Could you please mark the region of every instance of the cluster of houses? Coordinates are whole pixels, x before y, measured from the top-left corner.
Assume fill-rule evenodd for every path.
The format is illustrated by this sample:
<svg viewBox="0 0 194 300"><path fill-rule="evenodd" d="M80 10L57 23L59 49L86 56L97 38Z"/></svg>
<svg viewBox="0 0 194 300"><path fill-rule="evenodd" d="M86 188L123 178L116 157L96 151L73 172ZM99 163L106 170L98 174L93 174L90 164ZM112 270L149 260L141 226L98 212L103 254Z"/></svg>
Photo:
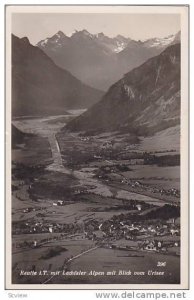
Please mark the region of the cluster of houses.
<svg viewBox="0 0 194 300"><path fill-rule="evenodd" d="M12 234L17 235L17 234L21 234L48 233L66 233L64 232L72 233L72 234L78 231L79 231L79 226L76 224L69 224L63 223L65 224L57 223L47 223L43 221L39 221L29 220L30 221L17 222L13 224L12 229Z"/></svg>
<svg viewBox="0 0 194 300"><path fill-rule="evenodd" d="M144 184L141 182L137 180L132 180L122 175L113 178L110 174L114 173L120 175L117 173L125 171L124 172L129 170L129 165L138 164L143 164L143 160L141 159L130 159L131 163L128 165L120 165L119 167L116 165L103 166L96 171L95 177L99 179L103 179L106 181L112 181L116 180L117 183L119 179L119 181L123 184L125 184L135 189L142 188L145 192L145 190L150 193L156 193L161 195L161 196L165 195L166 196L171 196L175 197L179 199L180 197L180 190L175 188L166 189L162 188L160 188Z"/></svg>
<svg viewBox="0 0 194 300"><path fill-rule="evenodd" d="M93 140L93 138L88 136L84 137L81 137L80 140L85 142L89 142Z"/></svg>
<svg viewBox="0 0 194 300"><path fill-rule="evenodd" d="M140 245L140 249L148 251L155 251L160 252L158 251L164 252L164 251L166 252L168 248L176 247L180 247L180 241L173 241L165 242L161 240L146 240Z"/></svg>
<svg viewBox="0 0 194 300"><path fill-rule="evenodd" d="M28 207L24 209L23 210L24 213L35 212L36 210L40 210L41 209L37 209L32 207Z"/></svg>
<svg viewBox="0 0 194 300"><path fill-rule="evenodd" d="M57 202L53 202L53 206L63 206L67 204L64 200L57 200Z"/></svg>
<svg viewBox="0 0 194 300"><path fill-rule="evenodd" d="M175 223L175 219L168 219L170 220L157 222L150 224L149 223L145 221L137 222L133 223L125 221L113 222L115 221L106 221L101 224L100 223L99 229L103 232L106 237L113 237L117 240L124 238L127 240L133 240L144 239L151 236L152 237L175 236L180 236L180 224Z"/></svg>
<svg viewBox="0 0 194 300"><path fill-rule="evenodd" d="M114 244L107 244L103 246L110 248L111 249L115 249L129 251L141 251L152 252L168 253L179 255L180 255L180 241L173 241L167 242L156 240L146 240L141 243L140 243L135 246L124 245Z"/></svg>
<svg viewBox="0 0 194 300"><path fill-rule="evenodd" d="M95 241L99 245L110 248L114 249L135 251L135 250L155 252L161 252L168 253L170 248L174 247L177 248L176 254L179 252L180 244L180 238L172 239L170 237L168 241L164 241L163 238L165 236L180 236L180 225L176 224L174 219L170 219L166 222L160 222L159 224L151 225L147 225L135 224L133 223L129 225L122 222L115 224L110 221L106 221L100 224L98 230L90 227L86 228L83 233L78 235L76 239L87 239ZM119 245L119 240L123 239L128 240L135 241L135 246L130 246L126 244L126 246Z"/></svg>
<svg viewBox="0 0 194 300"><path fill-rule="evenodd" d="M59 235L51 235L45 238L41 239L33 239L33 238L29 240L20 241L16 241L12 243L12 247L13 249L22 248L36 248L40 247L45 244L50 242L62 240L66 234L61 234Z"/></svg>
<svg viewBox="0 0 194 300"><path fill-rule="evenodd" d="M118 219L112 220L108 220L101 222L92 219L82 224L79 222L70 224L47 223L28 221L30 222L20 222L18 226L13 226L13 234L25 234L50 233L42 239L34 239L33 235L31 240L18 243L16 247L23 248L29 247L31 248L35 248L39 247L45 243L56 240L57 241L64 238L64 236L78 240L89 239L102 246L106 245L110 248L117 248L121 250L135 250L167 253L171 247L177 248L177 254L180 247L180 223L175 221L177 220L173 218L166 220L162 220L151 223L147 221L135 222ZM118 240L126 240L126 246L119 245L120 241ZM129 246L128 240L133 241L134 246ZM169 236L168 240L163 237ZM172 237L177 236L176 239Z"/></svg>
<svg viewBox="0 0 194 300"><path fill-rule="evenodd" d="M149 185L143 184L139 181L133 181L124 177L121 179L121 183L126 184L132 187L133 188L142 188L147 191L153 193L159 193L160 195L173 196L177 198L180 198L180 191L178 189L172 188L167 190L163 188L162 189L155 187L150 187Z"/></svg>
<svg viewBox="0 0 194 300"><path fill-rule="evenodd" d="M83 232L83 228L87 232L91 234L95 231L102 231L105 236L114 237L117 239L123 238L128 239L138 239L139 236L154 235L152 236L180 235L180 224L173 218L166 220L162 219L158 221L159 220L147 220L143 218L138 214L133 215L133 220L125 215L122 214L111 217L113 218L102 222L92 218L89 222L84 220L81 227L78 221L70 224L62 223L50 223L42 220L36 221L32 219L28 221L16 222L13 223L13 228L12 230L13 234L19 234L42 233L62 233L67 232L73 234L77 232ZM141 214L140 212L150 208L150 205L139 201L132 200L128 202L128 206L130 206L132 210L135 210ZM53 205L61 206L65 205L64 200L59 200L53 203ZM35 208L29 207L23 210L25 213L35 211Z"/></svg>

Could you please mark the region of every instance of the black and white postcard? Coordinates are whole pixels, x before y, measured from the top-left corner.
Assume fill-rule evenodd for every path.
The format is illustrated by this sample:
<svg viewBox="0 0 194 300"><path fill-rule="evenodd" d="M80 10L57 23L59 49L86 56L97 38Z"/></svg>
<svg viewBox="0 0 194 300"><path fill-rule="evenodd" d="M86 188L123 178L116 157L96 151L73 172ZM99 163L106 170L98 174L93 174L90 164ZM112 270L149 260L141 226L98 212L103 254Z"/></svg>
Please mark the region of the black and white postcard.
<svg viewBox="0 0 194 300"><path fill-rule="evenodd" d="M6 10L6 289L96 289L100 288L123 289L188 289L188 144L188 6L54 6L7 5Z"/></svg>

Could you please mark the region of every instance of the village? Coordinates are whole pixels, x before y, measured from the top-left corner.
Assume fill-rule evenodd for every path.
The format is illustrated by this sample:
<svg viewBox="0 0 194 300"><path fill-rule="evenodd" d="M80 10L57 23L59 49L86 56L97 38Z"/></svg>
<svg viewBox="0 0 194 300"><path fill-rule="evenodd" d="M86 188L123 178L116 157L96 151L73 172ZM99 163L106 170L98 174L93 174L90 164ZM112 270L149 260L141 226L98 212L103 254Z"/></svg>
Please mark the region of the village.
<svg viewBox="0 0 194 300"><path fill-rule="evenodd" d="M174 177L177 160L174 153L150 153L128 149L129 141L119 141L120 136L115 136L116 142L106 136L101 137L89 136L79 136L71 134L61 136L57 133L56 137L58 144L54 145L53 134L52 138L53 162L51 165L51 157L46 157L43 162L26 163L21 161L13 161L12 178L12 195L13 199L12 222L12 235L13 267L16 278L20 268L24 268L26 262L21 259L24 252L28 258L28 270L34 270L34 264L30 256L36 257L36 270L40 270L44 264L48 270L55 271L55 260L62 269L74 270L74 264L79 269L83 261L91 257L91 261L84 264L89 268L96 255L102 260L101 268L109 269L107 261L111 264L118 261L118 270L124 270L126 259L133 259L134 269L137 264L142 265L141 260L149 261L149 268L154 267L159 260L168 262L167 268L172 268L174 260L179 262L180 250L180 189ZM169 163L169 154L174 165L170 166L161 166L161 161ZM94 268L98 267L94 262ZM125 140L128 137L121 137Z"/></svg>
<svg viewBox="0 0 194 300"><path fill-rule="evenodd" d="M135 136L127 137L127 135L115 135L114 138L108 135L100 136L94 136L82 135L74 137L72 135L66 139L62 139L59 132L58 137L64 164L69 166L72 170L84 168L94 168L94 177L110 186L113 185L117 187L121 186L131 191L150 196L153 195L170 202L177 203L179 206L180 198L180 188L176 183L173 187L173 183L166 185L167 179L166 181L167 174L164 170L168 171L170 166L170 171L174 172L180 164L180 155L172 150L158 151L138 151L138 142ZM133 175L135 169L139 170L143 170L141 177L138 178ZM149 179L142 174L149 174L151 169L156 170ZM128 148L130 142L136 143L136 150ZM160 183L160 184L156 181L156 184L150 184L150 181L156 180L157 177ZM62 150L65 145L65 152ZM75 144L75 138L76 140L76 147Z"/></svg>
<svg viewBox="0 0 194 300"><path fill-rule="evenodd" d="M127 178L123 175L119 176L122 178L118 179L118 174L120 174L116 171L117 167L113 166L111 167L104 167L99 169L96 175L96 177L107 182L114 183L120 183L128 186L134 190L135 191L139 191L139 192L143 191L145 194L145 192L157 194L157 192L161 196L171 196L180 199L180 192L178 189L174 188L166 189L162 188L152 187L150 185L144 184L140 181L132 180ZM119 169L123 168L123 170L127 170L127 166L121 166L123 165L119 166ZM117 177L109 175L107 174L113 174L116 173Z"/></svg>
<svg viewBox="0 0 194 300"><path fill-rule="evenodd" d="M13 235L23 235L24 241L16 243L12 246L15 248L37 248L47 243L55 241L56 243L61 240L68 238L76 240L84 240L86 239L91 240L98 246L112 249L116 249L130 251L146 251L159 252L169 254L169 253L179 255L180 245L180 227L179 218L172 218L165 220L160 219L148 220L133 221L121 215L112 218L101 223L95 219L88 222L67 224L29 221L27 222L20 222L13 225ZM25 234L32 234L32 238L31 240L27 242L24 237ZM33 234L40 234L40 238L36 239L33 238ZM45 238L41 239L41 235L46 233L50 234Z"/></svg>

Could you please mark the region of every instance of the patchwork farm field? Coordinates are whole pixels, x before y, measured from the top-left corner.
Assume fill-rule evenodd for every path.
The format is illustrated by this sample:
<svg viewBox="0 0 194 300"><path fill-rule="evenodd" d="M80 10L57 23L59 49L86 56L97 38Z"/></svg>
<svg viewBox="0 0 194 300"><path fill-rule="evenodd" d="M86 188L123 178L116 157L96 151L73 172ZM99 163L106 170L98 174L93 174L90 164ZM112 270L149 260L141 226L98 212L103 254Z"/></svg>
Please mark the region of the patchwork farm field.
<svg viewBox="0 0 194 300"><path fill-rule="evenodd" d="M180 222L167 224L173 219L179 219L180 166L163 166L144 164L144 151L140 149L139 141L134 137L116 132L92 136L85 136L81 134L64 133L60 130L71 115L46 118L25 118L13 122L22 131L33 135L28 136L12 150L12 261L13 283L29 283L48 284L79 283L177 283L181 280L179 276L180 260ZM155 245L151 251L146 251L147 243L168 243L168 247L164 245L162 253ZM84 276L61 274L62 272L84 272ZM157 267L157 261L166 261L164 271ZM20 274L22 270L28 272L37 272L37 276ZM149 271L164 272L164 275L148 275ZM165 215L165 219L157 219L155 211ZM168 204L171 209L168 217L162 212L167 210ZM126 272L130 271L132 275L119 275L120 271ZM106 275L108 271L115 271L115 275ZM144 272L138 275L133 272ZM40 274L44 269L45 275ZM153 154L159 156L159 152ZM159 190L163 190L162 196ZM175 190L176 194L170 193ZM150 219L146 219L147 214Z"/></svg>
<svg viewBox="0 0 194 300"><path fill-rule="evenodd" d="M173 187L177 189L180 189L180 166L161 167L155 165L151 166L147 165L139 166L141 165L137 165L133 166L130 166L131 171L125 172L122 174L129 179L138 180L146 184L155 185L161 188L169 189Z"/></svg>

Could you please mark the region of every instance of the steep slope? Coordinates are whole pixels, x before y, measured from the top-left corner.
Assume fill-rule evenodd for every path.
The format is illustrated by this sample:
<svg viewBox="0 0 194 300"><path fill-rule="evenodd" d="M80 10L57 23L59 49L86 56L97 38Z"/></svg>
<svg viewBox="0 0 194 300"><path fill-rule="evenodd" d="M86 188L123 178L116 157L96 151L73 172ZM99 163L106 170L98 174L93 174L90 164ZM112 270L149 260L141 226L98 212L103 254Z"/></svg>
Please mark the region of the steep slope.
<svg viewBox="0 0 194 300"><path fill-rule="evenodd" d="M141 41L135 41L129 38L126 38L121 35L111 38L102 33L94 34L89 33L86 29L81 31L75 31L70 38L60 31L50 38L41 41L37 44L48 56L52 58L57 65L70 71L74 75L84 82L94 87L106 90L115 82L121 78L125 73L140 65L148 59L160 53L168 46L174 42L176 35L172 35L165 38L154 38L143 42Z"/></svg>
<svg viewBox="0 0 194 300"><path fill-rule="evenodd" d="M96 132L118 130L124 130L134 132L140 135L152 134L169 127L174 126L180 123L180 44L176 44L169 47L159 55L150 59L139 67L134 69L128 73L120 80L111 87L100 102L95 105L79 117L67 124L66 129L74 131L87 131Z"/></svg>
<svg viewBox="0 0 194 300"><path fill-rule="evenodd" d="M73 76L67 71L56 66L52 60L40 49L31 45L27 38L20 39L12 34L12 112L14 116L25 115L40 115L57 114L65 112L65 109L70 108L85 108L90 106L99 101L102 95L102 92L86 85Z"/></svg>
<svg viewBox="0 0 194 300"><path fill-rule="evenodd" d="M123 71L123 73L125 73L140 65L150 58L159 54L163 51L169 46L180 42L180 33L179 31L176 35L172 35L162 38L154 38L143 41L145 42L139 41L132 41L134 40L129 41L127 45L124 49L124 50L117 54L120 67Z"/></svg>
<svg viewBox="0 0 194 300"><path fill-rule="evenodd" d="M148 48L162 49L162 50L166 47L175 43L179 43L180 41L180 31L175 35L170 35L166 37L162 38L155 38L149 39L143 42L144 46Z"/></svg>
<svg viewBox="0 0 194 300"><path fill-rule="evenodd" d="M82 31L77 31L73 34L71 38L68 37L61 32L60 31L52 37L45 41L41 41L37 44L39 48L43 50L48 56L52 58L57 65L70 71L71 73L84 82L96 88L99 88L103 90L106 90L112 80L107 77L112 77L111 72L113 65L115 65L115 59L111 49L112 44L105 43L105 38L100 35L99 39L89 33L85 30Z"/></svg>
<svg viewBox="0 0 194 300"><path fill-rule="evenodd" d="M120 77L127 72L140 65L150 58L157 55L158 54L163 50L154 48L145 46L143 42L139 41L133 41L132 39L125 49L117 54L117 58L120 70L121 68L123 73L122 73Z"/></svg>

